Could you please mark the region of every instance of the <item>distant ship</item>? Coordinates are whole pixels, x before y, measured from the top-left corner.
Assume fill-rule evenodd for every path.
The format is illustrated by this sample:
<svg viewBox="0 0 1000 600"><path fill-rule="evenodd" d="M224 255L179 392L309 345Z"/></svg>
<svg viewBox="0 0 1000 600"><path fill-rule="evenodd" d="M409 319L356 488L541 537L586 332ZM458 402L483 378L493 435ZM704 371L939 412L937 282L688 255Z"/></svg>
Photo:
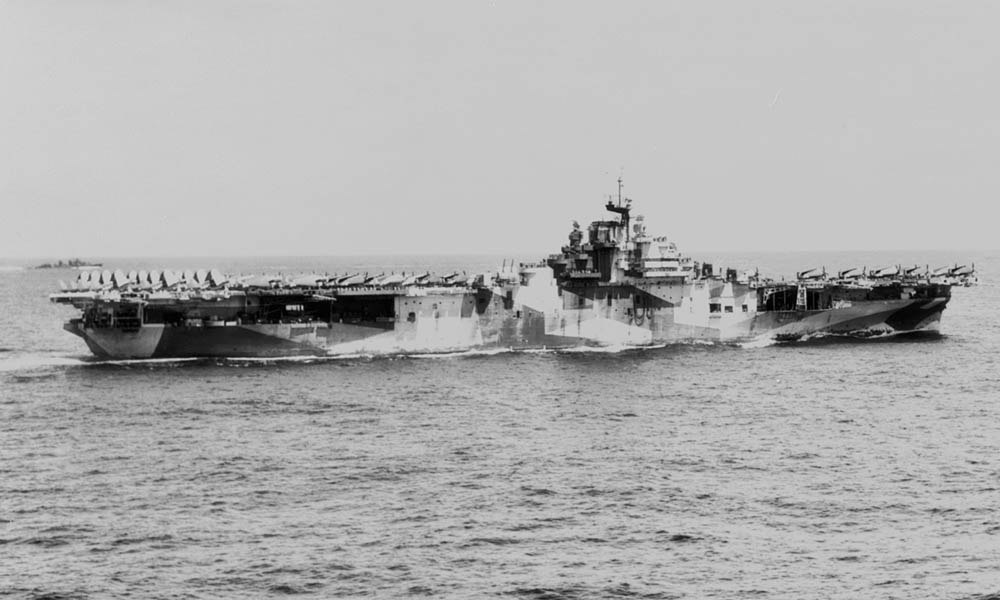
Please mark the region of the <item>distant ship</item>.
<svg viewBox="0 0 1000 600"><path fill-rule="evenodd" d="M102 263L87 262L74 258L64 262L65 261L60 260L55 263L44 263L36 266L35 269L74 268L72 269L85 270L98 269L102 267Z"/></svg>
<svg viewBox="0 0 1000 600"><path fill-rule="evenodd" d="M643 217L631 215L631 200L622 198L620 179L617 198L604 206L615 217L593 222L583 231L575 221L567 245L537 264L504 265L496 272L475 275L379 274L310 275L292 279L277 276L237 277L214 270L184 271L87 271L50 300L74 305L82 313L65 324L65 329L81 337L96 356L119 359L166 357L276 357L301 355L410 354L492 349L555 349L582 346L642 346L699 341L791 340L822 333L865 336L936 328L951 295L951 281L909 268L849 269L830 276L822 269L803 270L791 281L777 281L693 261L666 238L648 235Z"/></svg>

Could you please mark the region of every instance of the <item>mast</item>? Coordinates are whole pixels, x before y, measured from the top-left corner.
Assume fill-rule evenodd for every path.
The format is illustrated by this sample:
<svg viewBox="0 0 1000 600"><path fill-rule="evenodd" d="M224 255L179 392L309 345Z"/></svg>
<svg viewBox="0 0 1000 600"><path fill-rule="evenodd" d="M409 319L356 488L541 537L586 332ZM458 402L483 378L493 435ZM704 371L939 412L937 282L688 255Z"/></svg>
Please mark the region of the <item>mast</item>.
<svg viewBox="0 0 1000 600"><path fill-rule="evenodd" d="M630 219L630 199L624 198L625 204L623 205L622 189L623 185L623 181L621 177L618 178L618 202L616 206L610 199L606 205L606 210L616 213L621 215L621 222L625 229L627 243L630 239L629 223Z"/></svg>

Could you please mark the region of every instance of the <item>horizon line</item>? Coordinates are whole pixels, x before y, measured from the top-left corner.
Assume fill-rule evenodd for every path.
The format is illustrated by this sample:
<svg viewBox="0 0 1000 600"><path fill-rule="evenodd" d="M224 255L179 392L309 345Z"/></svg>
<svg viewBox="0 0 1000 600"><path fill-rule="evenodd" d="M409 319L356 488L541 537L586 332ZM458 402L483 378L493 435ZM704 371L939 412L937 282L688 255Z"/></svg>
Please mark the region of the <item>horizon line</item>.
<svg viewBox="0 0 1000 600"><path fill-rule="evenodd" d="M527 255L546 257L554 252L492 252L486 251L464 252L414 251L400 251L398 252L377 252L363 253L357 252L318 254L188 254L82 255L58 257L36 255L34 256L22 255L0 256L0 266L19 266L6 264L10 261L41 261L46 262L76 260L87 261L80 256L95 260L194 259L201 258L224 259L248 259L257 258L280 259L389 257L396 258L408 256L441 257L501 257L514 258ZM875 252L883 253L938 252L966 252L971 253L1000 252L1000 248L942 248L899 248L819 249L787 249L783 250L769 249L718 249L702 248L682 253L689 258L698 259L694 254L790 254Z"/></svg>

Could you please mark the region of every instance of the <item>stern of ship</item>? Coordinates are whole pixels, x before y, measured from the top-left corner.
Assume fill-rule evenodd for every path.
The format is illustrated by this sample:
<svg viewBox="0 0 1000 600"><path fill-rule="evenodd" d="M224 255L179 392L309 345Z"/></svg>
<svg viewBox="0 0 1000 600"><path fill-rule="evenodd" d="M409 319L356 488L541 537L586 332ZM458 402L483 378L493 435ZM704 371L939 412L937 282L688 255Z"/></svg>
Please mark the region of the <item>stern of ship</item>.
<svg viewBox="0 0 1000 600"><path fill-rule="evenodd" d="M145 359L154 357L162 335L163 327L145 325L135 329L130 330L108 327L86 327L80 320L73 320L63 326L66 330L82 338L95 356L105 359Z"/></svg>

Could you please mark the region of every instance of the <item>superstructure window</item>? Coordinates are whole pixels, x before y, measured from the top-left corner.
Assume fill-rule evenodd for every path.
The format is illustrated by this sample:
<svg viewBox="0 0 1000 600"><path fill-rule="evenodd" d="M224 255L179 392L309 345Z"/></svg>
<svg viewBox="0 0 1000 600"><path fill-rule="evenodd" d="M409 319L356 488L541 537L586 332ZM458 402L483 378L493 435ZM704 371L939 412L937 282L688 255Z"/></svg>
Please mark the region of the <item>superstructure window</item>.
<svg viewBox="0 0 1000 600"><path fill-rule="evenodd" d="M720 313L722 309L721 304L713 303L709 305L710 314L711 313Z"/></svg>

